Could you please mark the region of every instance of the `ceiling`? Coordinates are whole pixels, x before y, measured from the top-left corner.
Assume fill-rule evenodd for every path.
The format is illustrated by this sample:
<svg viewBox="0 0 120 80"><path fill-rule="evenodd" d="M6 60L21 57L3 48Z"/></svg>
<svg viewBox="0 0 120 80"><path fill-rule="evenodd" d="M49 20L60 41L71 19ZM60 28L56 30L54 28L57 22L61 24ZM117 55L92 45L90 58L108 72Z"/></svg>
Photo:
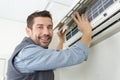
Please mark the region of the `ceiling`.
<svg viewBox="0 0 120 80"><path fill-rule="evenodd" d="M1 19L5 19L19 22L23 23L27 22L26 21L27 16L33 12L38 11L45 10L49 10L51 13L53 18L54 26L55 27L59 22L73 7L79 0L0 0L0 17Z"/></svg>

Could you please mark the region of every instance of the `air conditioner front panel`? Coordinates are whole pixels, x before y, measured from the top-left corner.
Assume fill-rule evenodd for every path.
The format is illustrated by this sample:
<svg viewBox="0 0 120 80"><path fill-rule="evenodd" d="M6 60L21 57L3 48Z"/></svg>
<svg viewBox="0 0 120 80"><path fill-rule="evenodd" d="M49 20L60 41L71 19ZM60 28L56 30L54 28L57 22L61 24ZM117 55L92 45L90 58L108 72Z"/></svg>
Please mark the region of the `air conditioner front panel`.
<svg viewBox="0 0 120 80"><path fill-rule="evenodd" d="M120 0L95 0L97 1L101 1L106 2L106 3L112 1L114 2L110 4L112 5L109 5L106 9L105 8L103 12L99 13L99 15L93 18L92 19L90 22L92 26L93 31L92 34L92 44L95 44L100 41L104 39L105 39L112 34L113 34L119 31L120 27ZM82 33L78 31L75 35L73 35L68 39L66 40L64 46L70 46L75 42L81 38L82 34ZM89 19L92 15L93 17L93 14L91 14L95 12L92 12L92 9L90 14L89 15ZM72 33L70 32L72 32L72 28L71 31L68 27L68 32ZM101 6L104 8L105 3L104 4L104 5ZM75 27L74 25L73 28Z"/></svg>
<svg viewBox="0 0 120 80"><path fill-rule="evenodd" d="M107 29L98 35L93 38L92 41L92 45L90 46L93 46L101 41L102 41L108 38L118 32L120 32L120 19L113 25L112 25Z"/></svg>
<svg viewBox="0 0 120 80"><path fill-rule="evenodd" d="M92 35L94 35L98 33L100 31L104 29L116 21L120 19L120 9L118 12L107 20L105 21L94 30L93 29Z"/></svg>
<svg viewBox="0 0 120 80"><path fill-rule="evenodd" d="M102 23L107 19L113 15L115 13L120 10L120 2L116 1L118 2L116 2L110 6L100 14L98 15L100 16L98 16L94 19L91 21L92 28L94 28L98 26L98 25Z"/></svg>

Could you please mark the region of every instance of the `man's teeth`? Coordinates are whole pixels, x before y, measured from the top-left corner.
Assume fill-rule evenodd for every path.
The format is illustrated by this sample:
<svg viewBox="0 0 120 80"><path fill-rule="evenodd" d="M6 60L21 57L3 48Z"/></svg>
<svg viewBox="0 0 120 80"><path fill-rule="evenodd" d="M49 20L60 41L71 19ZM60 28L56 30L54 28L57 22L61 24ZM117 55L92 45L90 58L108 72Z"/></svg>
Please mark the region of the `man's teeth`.
<svg viewBox="0 0 120 80"><path fill-rule="evenodd" d="M48 40L50 38L40 38L43 40Z"/></svg>

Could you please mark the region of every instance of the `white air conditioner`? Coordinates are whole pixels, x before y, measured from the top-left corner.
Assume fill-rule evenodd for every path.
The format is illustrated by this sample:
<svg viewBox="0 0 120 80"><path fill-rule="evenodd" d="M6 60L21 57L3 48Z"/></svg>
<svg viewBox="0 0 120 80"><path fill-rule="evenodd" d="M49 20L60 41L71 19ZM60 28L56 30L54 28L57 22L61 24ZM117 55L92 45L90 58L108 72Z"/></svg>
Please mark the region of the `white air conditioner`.
<svg viewBox="0 0 120 80"><path fill-rule="evenodd" d="M89 16L90 22L91 23L93 32L92 33L92 46L101 41L120 31L120 0L95 0L93 4L86 9L85 14L87 14ZM66 36L66 40L64 46L64 47L68 47L70 46L80 39L82 34L77 30L77 27L75 23L70 21L67 22L67 24L71 25L69 26L68 26L66 35L65 38ZM80 9L83 7L79 8Z"/></svg>

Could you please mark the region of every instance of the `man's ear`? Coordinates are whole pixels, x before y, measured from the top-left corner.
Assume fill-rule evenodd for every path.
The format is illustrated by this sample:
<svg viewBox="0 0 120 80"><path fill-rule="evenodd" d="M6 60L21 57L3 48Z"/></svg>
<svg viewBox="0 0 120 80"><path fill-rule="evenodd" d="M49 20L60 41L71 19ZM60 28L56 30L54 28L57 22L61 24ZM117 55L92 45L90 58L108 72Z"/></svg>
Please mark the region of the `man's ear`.
<svg viewBox="0 0 120 80"><path fill-rule="evenodd" d="M26 32L29 37L31 34L31 29L27 27L26 28Z"/></svg>

